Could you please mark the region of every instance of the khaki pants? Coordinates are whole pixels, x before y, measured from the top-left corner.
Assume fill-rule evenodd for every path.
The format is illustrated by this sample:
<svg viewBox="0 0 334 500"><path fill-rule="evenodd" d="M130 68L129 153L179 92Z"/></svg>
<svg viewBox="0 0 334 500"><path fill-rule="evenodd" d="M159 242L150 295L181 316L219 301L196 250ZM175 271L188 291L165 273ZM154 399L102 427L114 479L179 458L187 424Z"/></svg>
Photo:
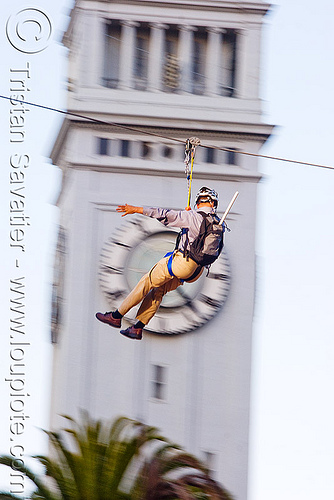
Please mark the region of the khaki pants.
<svg viewBox="0 0 334 500"><path fill-rule="evenodd" d="M172 270L175 276L171 276L168 270L167 264L169 257L164 257L147 273L142 277L136 286L124 300L118 310L123 316L133 307L142 302L137 314L136 319L146 325L154 315L158 309L165 294L175 289L182 284L182 280L186 280L192 276L198 267L198 264L191 259L185 259L182 253L178 251L174 253L172 264ZM192 281L196 281L202 273L203 269L197 275Z"/></svg>

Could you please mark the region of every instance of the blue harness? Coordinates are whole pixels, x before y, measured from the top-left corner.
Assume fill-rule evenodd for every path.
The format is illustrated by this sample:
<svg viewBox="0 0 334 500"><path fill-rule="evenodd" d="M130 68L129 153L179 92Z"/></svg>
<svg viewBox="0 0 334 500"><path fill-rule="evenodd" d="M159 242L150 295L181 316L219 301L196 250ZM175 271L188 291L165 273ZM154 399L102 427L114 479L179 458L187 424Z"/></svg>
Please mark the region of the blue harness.
<svg viewBox="0 0 334 500"><path fill-rule="evenodd" d="M169 258L167 262L167 266L169 274L174 277L176 277L175 276L172 270L172 266L173 254L175 252L169 252L165 254L164 257L168 257L169 255Z"/></svg>
<svg viewBox="0 0 334 500"><path fill-rule="evenodd" d="M164 257L169 257L168 261L167 262L167 266L169 274L173 277L176 277L172 270L172 264L173 256L174 252L167 252ZM188 278L186 280L178 278L180 281L182 285L183 283L193 279L198 275L201 269L201 266L198 266L198 267L192 275Z"/></svg>
<svg viewBox="0 0 334 500"><path fill-rule="evenodd" d="M172 264L173 256L174 252L169 252L165 254L164 257L169 257L168 261L167 262L167 266L169 274L173 277L176 277L172 270ZM188 228L182 228L181 232L178 235L176 242L175 249L177 249L182 235L186 234L187 242L188 243L189 242L188 237ZM184 283L185 280L180 279L181 283ZM192 277L188 278L191 279ZM195 272L194 275L196 272L195 270Z"/></svg>

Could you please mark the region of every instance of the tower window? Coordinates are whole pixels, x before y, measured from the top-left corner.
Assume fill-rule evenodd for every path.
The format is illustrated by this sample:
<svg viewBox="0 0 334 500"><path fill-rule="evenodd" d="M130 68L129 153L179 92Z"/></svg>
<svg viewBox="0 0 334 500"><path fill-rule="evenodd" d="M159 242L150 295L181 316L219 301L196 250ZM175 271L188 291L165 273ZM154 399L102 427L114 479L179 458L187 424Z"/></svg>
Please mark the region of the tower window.
<svg viewBox="0 0 334 500"><path fill-rule="evenodd" d="M237 150L233 148L230 148L230 151L227 152L227 164L232 165L237 165L237 159L238 153L237 155Z"/></svg>
<svg viewBox="0 0 334 500"><path fill-rule="evenodd" d="M167 371L166 367L159 365L152 365L152 395L155 399L164 400L166 399L166 371Z"/></svg>
<svg viewBox="0 0 334 500"><path fill-rule="evenodd" d="M205 72L205 58L207 41L206 36L206 32L201 31L197 31L194 37L193 66L193 71L192 78L193 88L192 90L194 94L203 94L205 90L205 78L204 74Z"/></svg>
<svg viewBox="0 0 334 500"><path fill-rule="evenodd" d="M221 60L224 62L221 68L220 81L220 91L221 95L229 97L233 97L235 94L236 65L236 56L237 36L235 32L236 31L228 30L226 34L225 33L223 37L222 52Z"/></svg>
<svg viewBox="0 0 334 500"><path fill-rule="evenodd" d="M177 90L179 86L180 73L180 69L178 61L177 53L178 45L178 30L174 28L168 28L165 33L164 65L163 78L164 90L168 92L173 92Z"/></svg>
<svg viewBox="0 0 334 500"><path fill-rule="evenodd" d="M180 68L179 67L178 61L176 56L168 53L166 57L166 61L164 66L163 79L165 90L171 92L176 91L179 85Z"/></svg>
<svg viewBox="0 0 334 500"><path fill-rule="evenodd" d="M137 28L136 41L135 63L134 70L134 80L135 88L139 90L145 90L147 85L148 67L148 60L149 38L149 29L144 27Z"/></svg>
<svg viewBox="0 0 334 500"><path fill-rule="evenodd" d="M178 30L174 27L169 27L165 32L165 57L168 55L172 55L177 56L178 41L178 37L179 33Z"/></svg>
<svg viewBox="0 0 334 500"><path fill-rule="evenodd" d="M212 477L215 470L215 467L216 457L215 453L209 452L210 451L205 451L204 453L205 457L205 461L206 465L209 470L210 474Z"/></svg>
<svg viewBox="0 0 334 500"><path fill-rule="evenodd" d="M102 83L105 87L112 88L117 88L119 81L119 66L120 44L121 29L119 24L111 22L108 22L105 27L105 46L104 65L103 72Z"/></svg>
<svg viewBox="0 0 334 500"><path fill-rule="evenodd" d="M173 152L173 151L172 147L165 145L163 148L162 153L164 158L168 159L172 158Z"/></svg>
<svg viewBox="0 0 334 500"><path fill-rule="evenodd" d="M151 150L150 144L146 142L142 142L141 145L141 157L144 158L149 158Z"/></svg>
<svg viewBox="0 0 334 500"><path fill-rule="evenodd" d="M103 155L109 155L109 139L105 138L98 138L98 154Z"/></svg>
<svg viewBox="0 0 334 500"><path fill-rule="evenodd" d="M124 157L129 157L130 155L130 141L128 140L121 140L121 156Z"/></svg>
<svg viewBox="0 0 334 500"><path fill-rule="evenodd" d="M212 148L206 148L206 152L205 161L207 163L212 163L212 164L216 163L216 150Z"/></svg>

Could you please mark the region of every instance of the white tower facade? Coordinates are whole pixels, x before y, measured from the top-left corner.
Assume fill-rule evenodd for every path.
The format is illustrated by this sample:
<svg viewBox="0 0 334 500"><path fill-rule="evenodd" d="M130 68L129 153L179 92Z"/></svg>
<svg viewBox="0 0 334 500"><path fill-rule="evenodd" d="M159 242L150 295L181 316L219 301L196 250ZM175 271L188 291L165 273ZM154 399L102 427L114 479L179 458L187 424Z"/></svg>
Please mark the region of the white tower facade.
<svg viewBox="0 0 334 500"><path fill-rule="evenodd" d="M238 500L247 498L248 445L252 332L255 280L255 233L257 184L260 179L256 157L242 155L240 150L257 154L273 128L262 122L259 94L261 27L269 5L260 1L161 0L77 0L63 42L69 49L68 110L74 114L92 117L96 122L72 115L65 118L52 152L52 161L62 169L63 181L58 203L60 210L60 227L55 270L52 336L54 355L51 425L54 429L62 425L59 415L66 414L77 417L80 408L86 408L93 417L107 419L125 415L159 427L164 435L208 462L213 474ZM149 325L141 342L131 341L95 319L95 311L109 311L116 307L142 274L173 245L176 234L155 221L138 215L121 219L115 208L123 203L184 209L187 202L187 186L184 171L184 141L196 135L205 146L197 148L194 169L193 193L205 184L220 192L220 215L237 189L240 195L227 221L232 231L226 235L224 252L209 274L193 285L185 285L165 299L158 313ZM131 322L134 316L129 314L123 323Z"/></svg>

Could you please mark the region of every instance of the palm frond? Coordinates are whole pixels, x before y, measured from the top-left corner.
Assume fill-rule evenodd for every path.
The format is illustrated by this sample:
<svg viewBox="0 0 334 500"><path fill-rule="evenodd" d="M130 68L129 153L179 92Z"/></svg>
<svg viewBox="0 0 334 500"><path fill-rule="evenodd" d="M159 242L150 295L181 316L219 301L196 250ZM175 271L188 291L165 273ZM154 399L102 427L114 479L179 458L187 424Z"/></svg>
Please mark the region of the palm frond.
<svg viewBox="0 0 334 500"><path fill-rule="evenodd" d="M55 494L43 483L43 479L36 475L36 473L29 468L25 466L20 468L20 472L26 476L30 480L34 483L37 488L37 492L42 495L45 500L59 500L59 496ZM5 465L12 468L13 457L7 456L0 456L0 464Z"/></svg>
<svg viewBox="0 0 334 500"><path fill-rule="evenodd" d="M8 493L0 491L0 500L22 500L22 497L19 497L15 495Z"/></svg>
<svg viewBox="0 0 334 500"><path fill-rule="evenodd" d="M21 472L35 484L36 488L31 500L104 500L108 499L119 500L232 500L230 494L210 477L206 466L199 460L162 436L156 428L125 417L120 417L111 424L104 424L101 420L93 421L87 411L81 411L80 421L76 421L71 417L65 415L68 426L60 432L45 431L49 438L53 450L52 459L42 455L34 457L44 468L45 474L37 477L32 470L22 467ZM0 494L0 500L20 500L6 491ZM13 457L0 457L0 464L11 466ZM53 483L46 483L46 478Z"/></svg>
<svg viewBox="0 0 334 500"><path fill-rule="evenodd" d="M52 446L56 453L58 458L58 466L61 471L64 478L70 478L72 475L72 482L73 486L72 491L73 499L80 498L79 486L82 484L83 478L82 470L84 465L81 457L79 454L71 452L64 443L60 433L49 431L51 432L47 432ZM76 491L76 496L75 493L75 489Z"/></svg>
<svg viewBox="0 0 334 500"><path fill-rule="evenodd" d="M77 498L77 492L74 486L73 480L73 476L70 471L65 462L60 463L50 459L44 456L34 456L45 468L45 472L48 477L52 479L56 486L59 491L62 500L72 500Z"/></svg>

